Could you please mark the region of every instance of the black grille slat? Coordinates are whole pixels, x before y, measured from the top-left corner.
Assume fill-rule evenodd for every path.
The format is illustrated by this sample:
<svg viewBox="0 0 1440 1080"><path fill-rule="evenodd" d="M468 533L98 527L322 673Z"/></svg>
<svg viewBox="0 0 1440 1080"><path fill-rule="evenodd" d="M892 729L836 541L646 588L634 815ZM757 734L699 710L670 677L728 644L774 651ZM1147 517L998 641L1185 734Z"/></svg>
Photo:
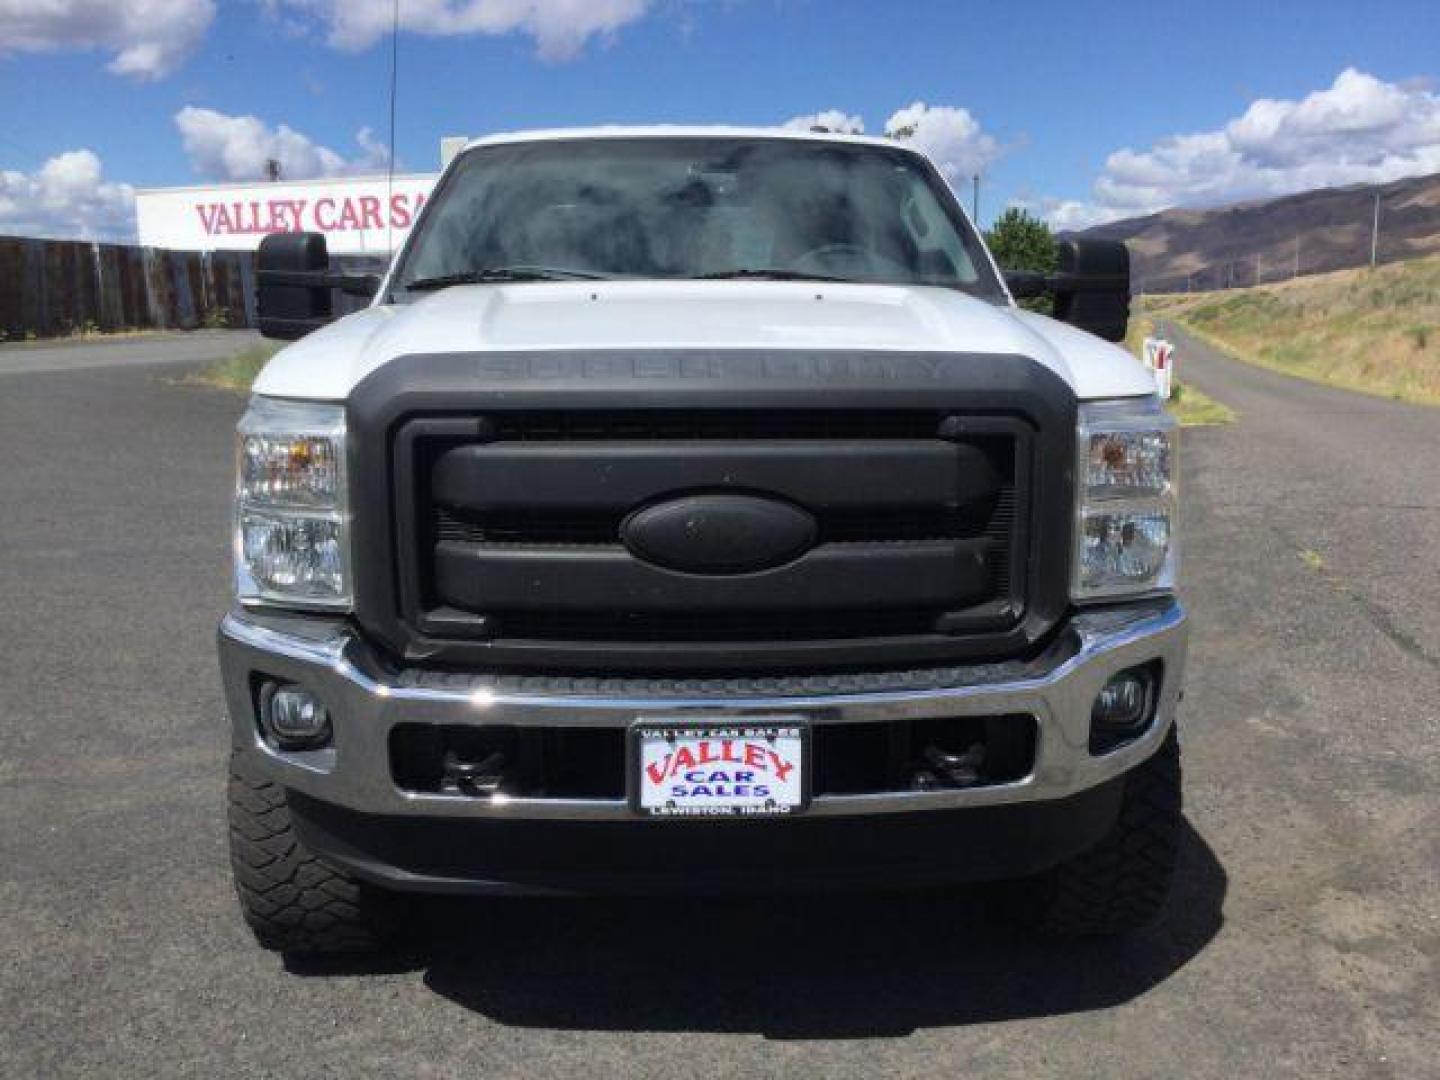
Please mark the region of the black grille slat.
<svg viewBox="0 0 1440 1080"><path fill-rule="evenodd" d="M992 588L988 564L989 541L982 539L910 545L869 544L823 545L780 567L748 574L714 575L674 572L635 558L622 548L532 548L524 545L472 546L443 543L437 546L434 561L437 594L463 610L554 612L632 607L636 610L690 612L698 617L737 611L791 613L867 607L886 609L917 607L936 596L966 607L985 598Z"/></svg>
<svg viewBox="0 0 1440 1080"><path fill-rule="evenodd" d="M933 439L813 439L687 440L495 441L457 446L440 453L432 468L430 484L434 502L463 516L488 516L502 521L514 514L624 512L674 491L781 492L790 501L820 513L892 513L929 507L968 506L992 499L1001 481L990 458L982 448Z"/></svg>

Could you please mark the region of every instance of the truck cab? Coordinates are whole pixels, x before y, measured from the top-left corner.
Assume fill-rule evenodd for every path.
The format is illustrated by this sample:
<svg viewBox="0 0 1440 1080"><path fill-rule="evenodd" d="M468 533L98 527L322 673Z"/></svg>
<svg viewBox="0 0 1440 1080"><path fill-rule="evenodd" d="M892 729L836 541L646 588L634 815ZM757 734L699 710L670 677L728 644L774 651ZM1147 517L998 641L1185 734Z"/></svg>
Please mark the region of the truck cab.
<svg viewBox="0 0 1440 1080"><path fill-rule="evenodd" d="M1123 246L1066 242L1056 275L1003 275L933 163L905 143L820 132L725 128L609 128L496 136L471 143L448 166L407 242L379 281L333 272L321 236L276 233L259 250L261 330L291 341L261 373L238 433L234 603L219 627L220 658L232 725L230 808L233 864L243 912L262 945L294 953L377 947L397 928L405 892L566 895L1002 883L1007 911L1042 929L1075 934L1123 934L1157 915L1174 871L1181 802L1175 715L1185 660L1186 616L1177 596L1176 435L1148 373L1122 349L1130 285ZM334 289L374 293L366 309L335 320ZM1055 318L1020 309L1015 295L1052 294Z"/></svg>

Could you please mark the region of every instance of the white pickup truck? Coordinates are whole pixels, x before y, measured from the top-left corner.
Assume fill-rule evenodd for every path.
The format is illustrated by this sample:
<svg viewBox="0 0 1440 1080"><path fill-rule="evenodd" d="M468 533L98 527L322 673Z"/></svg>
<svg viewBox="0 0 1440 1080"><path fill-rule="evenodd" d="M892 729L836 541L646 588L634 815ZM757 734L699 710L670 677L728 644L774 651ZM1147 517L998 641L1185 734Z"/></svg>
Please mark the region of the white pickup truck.
<svg viewBox="0 0 1440 1080"><path fill-rule="evenodd" d="M1182 802L1175 724L1188 627L1176 596L1176 436L1149 374L1119 346L1128 315L1128 258L1119 244L1065 241L1055 275L1002 274L931 161L902 143L817 132L717 128L610 128L497 136L472 143L454 159L384 280L335 272L319 235L267 236L258 255L261 330L294 341L263 370L239 429L234 604L218 634L233 735L230 805L233 868L244 913L262 945L295 953L376 947L401 921L403 893L546 894L897 887L963 881L1001 881L1006 910L1052 932L1114 934L1145 924L1162 906L1175 865ZM334 289L374 295L369 308L334 320ZM1018 309L1014 296L1053 295L1055 319Z"/></svg>

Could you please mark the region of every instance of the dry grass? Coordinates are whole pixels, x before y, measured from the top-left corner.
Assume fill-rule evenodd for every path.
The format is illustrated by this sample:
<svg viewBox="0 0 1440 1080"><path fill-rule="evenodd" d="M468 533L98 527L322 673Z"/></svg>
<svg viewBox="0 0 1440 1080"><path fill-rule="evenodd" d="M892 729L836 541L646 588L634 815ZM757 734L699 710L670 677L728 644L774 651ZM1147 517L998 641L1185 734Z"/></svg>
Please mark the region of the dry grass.
<svg viewBox="0 0 1440 1080"><path fill-rule="evenodd" d="M247 393L260 371L273 355L283 346L279 343L262 343L253 346L231 357L215 362L193 376L194 381L232 391Z"/></svg>
<svg viewBox="0 0 1440 1080"><path fill-rule="evenodd" d="M1377 268L1341 271L1280 284L1217 293L1146 298L1145 315L1173 319L1232 356L1282 372L1352 390L1414 402L1440 405L1440 257L1429 257Z"/></svg>

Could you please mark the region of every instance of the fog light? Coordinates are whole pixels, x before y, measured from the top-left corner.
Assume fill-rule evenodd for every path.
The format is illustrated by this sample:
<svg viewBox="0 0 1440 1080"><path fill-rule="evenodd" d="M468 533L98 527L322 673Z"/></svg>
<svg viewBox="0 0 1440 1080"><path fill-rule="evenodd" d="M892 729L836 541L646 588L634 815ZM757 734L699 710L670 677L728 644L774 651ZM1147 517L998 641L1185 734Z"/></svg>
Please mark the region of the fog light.
<svg viewBox="0 0 1440 1080"><path fill-rule="evenodd" d="M1127 669L1112 677L1101 690L1094 703L1091 716L1090 749L1092 753L1105 752L1135 738L1148 726L1153 714L1155 676L1151 667Z"/></svg>
<svg viewBox="0 0 1440 1080"><path fill-rule="evenodd" d="M277 686L270 683L261 697L261 721L267 733L284 749L314 748L328 743L332 733L330 717L325 706L309 691L294 685Z"/></svg>

